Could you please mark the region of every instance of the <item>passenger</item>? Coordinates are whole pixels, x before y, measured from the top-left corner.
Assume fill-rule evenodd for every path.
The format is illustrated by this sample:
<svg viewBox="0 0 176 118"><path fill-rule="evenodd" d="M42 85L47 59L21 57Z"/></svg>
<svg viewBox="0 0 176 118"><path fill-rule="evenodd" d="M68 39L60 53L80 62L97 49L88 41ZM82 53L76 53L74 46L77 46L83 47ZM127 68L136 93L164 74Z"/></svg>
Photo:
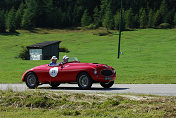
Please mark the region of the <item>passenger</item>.
<svg viewBox="0 0 176 118"><path fill-rule="evenodd" d="M51 60L51 64L50 62L49 66L57 66L58 65L57 62L57 57L56 56L52 56Z"/></svg>
<svg viewBox="0 0 176 118"><path fill-rule="evenodd" d="M69 57L65 55L64 57L63 55L63 64L67 63L69 59Z"/></svg>

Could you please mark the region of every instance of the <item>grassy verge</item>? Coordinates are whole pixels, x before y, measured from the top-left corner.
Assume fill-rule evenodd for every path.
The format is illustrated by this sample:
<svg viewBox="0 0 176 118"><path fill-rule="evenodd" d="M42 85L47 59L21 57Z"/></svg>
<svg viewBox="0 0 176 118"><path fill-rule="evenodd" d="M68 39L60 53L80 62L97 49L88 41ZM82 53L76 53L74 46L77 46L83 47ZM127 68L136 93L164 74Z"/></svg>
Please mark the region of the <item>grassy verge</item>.
<svg viewBox="0 0 176 118"><path fill-rule="evenodd" d="M66 93L54 92L56 93L50 92L43 92L25 91L27 92L0 91L0 117L21 118L25 117L34 118L43 117L41 118L49 117L53 118L58 117L176 117L176 97L165 97L149 96L125 95L113 94L109 95L107 94L94 94Z"/></svg>
<svg viewBox="0 0 176 118"><path fill-rule="evenodd" d="M0 83L20 83L22 74L27 70L33 67L43 64L49 63L51 61L47 60L36 61L22 60L15 57L22 51L22 46L26 46L37 43L45 41L61 40L62 42L60 46L65 47L71 52L67 53L60 53L60 59L65 54L71 57L76 56L82 62L96 62L106 64L112 66L116 69L117 73L117 78L116 83L166 83L164 84L176 83L176 34L176 29L141 29L134 31L126 31L122 32L121 50L123 53L118 61L117 56L118 33L114 31L110 34L103 36L95 35L104 32L104 29L92 30L82 30L78 29L70 30L65 29L61 30L53 29L36 29L32 31L19 30L17 34L0 34Z"/></svg>

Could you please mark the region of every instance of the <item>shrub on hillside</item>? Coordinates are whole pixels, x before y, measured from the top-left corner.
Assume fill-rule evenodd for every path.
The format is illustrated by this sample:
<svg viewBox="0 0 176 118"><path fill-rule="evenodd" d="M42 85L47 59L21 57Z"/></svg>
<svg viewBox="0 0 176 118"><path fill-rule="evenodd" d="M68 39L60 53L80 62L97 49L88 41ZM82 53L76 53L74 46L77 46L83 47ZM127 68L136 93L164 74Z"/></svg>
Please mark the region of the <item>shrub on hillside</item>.
<svg viewBox="0 0 176 118"><path fill-rule="evenodd" d="M29 60L30 54L29 56L29 52L27 48L22 46L22 51L19 53L18 58L20 58L24 60Z"/></svg>
<svg viewBox="0 0 176 118"><path fill-rule="evenodd" d="M91 24L87 26L85 26L85 29L94 29L98 28L95 24Z"/></svg>
<svg viewBox="0 0 176 118"><path fill-rule="evenodd" d="M162 29L166 29L171 28L171 25L168 23L161 23L158 27Z"/></svg>
<svg viewBox="0 0 176 118"><path fill-rule="evenodd" d="M59 48L59 52L67 52L65 53L71 52L67 49L69 48L61 47Z"/></svg>
<svg viewBox="0 0 176 118"><path fill-rule="evenodd" d="M96 35L101 36L111 35L113 33L109 31L102 31L100 32L95 32L92 34Z"/></svg>

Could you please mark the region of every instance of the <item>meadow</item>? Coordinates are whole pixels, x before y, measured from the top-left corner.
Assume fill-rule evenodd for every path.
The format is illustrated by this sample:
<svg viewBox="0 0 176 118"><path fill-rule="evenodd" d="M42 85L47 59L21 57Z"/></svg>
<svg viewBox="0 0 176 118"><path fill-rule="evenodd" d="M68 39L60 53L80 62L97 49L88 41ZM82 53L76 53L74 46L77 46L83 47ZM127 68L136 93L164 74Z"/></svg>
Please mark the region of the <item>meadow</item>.
<svg viewBox="0 0 176 118"><path fill-rule="evenodd" d="M120 55L120 59L117 59L118 41L118 31L110 31L113 33L105 36L101 36L95 35L99 32L105 32L105 30L101 28L96 30L70 29L42 29L38 28L31 31L21 30L17 30L18 33L10 34L0 34L0 83L21 83L21 78L23 73L27 70L33 67L43 64L50 63L50 60L43 60L37 61L23 60L19 58L16 58L25 46L31 45L37 43L47 41L62 41L60 45L62 47L69 48L67 49L71 52L67 53L61 52L59 61L61 61L63 55L67 55L70 57L77 57L82 62L96 62L106 64L111 66L116 69L117 75L116 83L142 83L146 84L150 83L161 84L172 84L176 83L176 29L139 29L132 31L126 31L122 32L121 49L122 54Z"/></svg>

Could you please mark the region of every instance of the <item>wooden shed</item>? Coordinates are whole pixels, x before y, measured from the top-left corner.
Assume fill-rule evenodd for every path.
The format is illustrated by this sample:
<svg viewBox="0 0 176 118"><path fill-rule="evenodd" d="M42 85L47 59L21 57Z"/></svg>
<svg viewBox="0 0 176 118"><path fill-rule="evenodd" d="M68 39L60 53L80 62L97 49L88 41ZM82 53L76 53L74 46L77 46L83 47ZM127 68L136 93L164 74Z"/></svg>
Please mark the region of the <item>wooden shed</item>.
<svg viewBox="0 0 176 118"><path fill-rule="evenodd" d="M47 60L51 58L52 56L56 56L59 60L59 44L62 42L60 41L45 41L47 42L38 43L33 45L27 46L28 52L29 50L30 60Z"/></svg>

